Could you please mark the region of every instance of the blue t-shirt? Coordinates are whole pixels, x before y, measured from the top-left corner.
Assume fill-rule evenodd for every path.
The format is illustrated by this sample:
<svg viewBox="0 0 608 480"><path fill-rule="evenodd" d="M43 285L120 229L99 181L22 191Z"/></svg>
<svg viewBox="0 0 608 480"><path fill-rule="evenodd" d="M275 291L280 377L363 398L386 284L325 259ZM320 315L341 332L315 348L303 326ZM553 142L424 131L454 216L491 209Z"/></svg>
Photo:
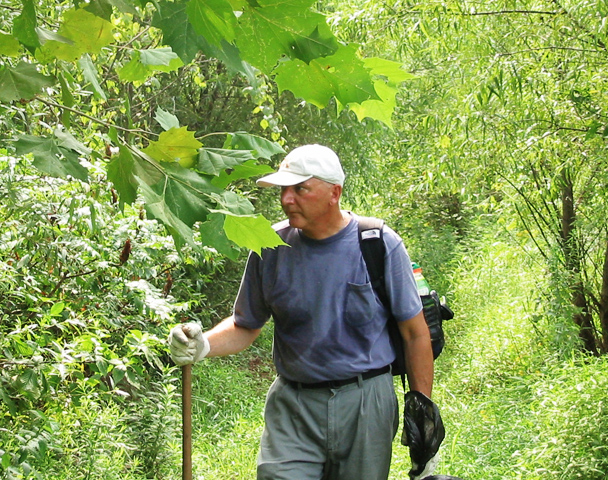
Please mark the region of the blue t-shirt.
<svg viewBox="0 0 608 480"><path fill-rule="evenodd" d="M322 240L307 238L300 230L290 227L287 220L274 226L276 231L289 246L263 250L261 257L254 253L250 254L235 304L234 315L236 325L249 328L259 329L272 317L275 325L273 354L277 372L289 380L304 382L314 382L350 378L362 372L391 364L395 357L388 335L386 310L372 288L366 266L359 246L357 217L353 214L350 223L337 234ZM398 321L406 321L422 310L409 256L401 239L393 230L384 226L383 235L386 246L385 264L387 293L390 299L393 314Z"/></svg>

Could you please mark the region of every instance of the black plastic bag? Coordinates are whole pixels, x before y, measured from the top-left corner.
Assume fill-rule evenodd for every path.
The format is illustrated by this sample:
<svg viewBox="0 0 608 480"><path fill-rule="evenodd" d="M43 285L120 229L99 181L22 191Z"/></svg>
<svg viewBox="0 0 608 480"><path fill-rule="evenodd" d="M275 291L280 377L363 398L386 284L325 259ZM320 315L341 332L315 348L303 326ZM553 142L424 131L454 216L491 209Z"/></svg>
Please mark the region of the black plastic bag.
<svg viewBox="0 0 608 480"><path fill-rule="evenodd" d="M410 391L405 394L404 409L404 427L401 441L403 445L409 446L412 468L409 473L410 478L415 478L422 474L430 460L434 459L445 436L445 431L439 410L435 403L419 391Z"/></svg>
<svg viewBox="0 0 608 480"><path fill-rule="evenodd" d="M421 480L463 480L458 477L451 476L445 475L433 475L431 476L425 477Z"/></svg>

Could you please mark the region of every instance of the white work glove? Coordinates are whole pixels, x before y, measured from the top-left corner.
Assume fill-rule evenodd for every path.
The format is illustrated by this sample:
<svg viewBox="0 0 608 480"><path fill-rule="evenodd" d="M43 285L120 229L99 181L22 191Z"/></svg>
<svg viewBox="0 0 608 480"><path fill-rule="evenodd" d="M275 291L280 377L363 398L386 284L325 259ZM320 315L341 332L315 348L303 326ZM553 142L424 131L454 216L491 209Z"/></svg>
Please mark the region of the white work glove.
<svg viewBox="0 0 608 480"><path fill-rule="evenodd" d="M410 476L411 480L422 480L433 474L439 462L439 453L437 453L427 462L425 466L423 472L418 475L411 477ZM417 465L413 465L413 469L417 467Z"/></svg>
<svg viewBox="0 0 608 480"><path fill-rule="evenodd" d="M200 326L197 323L192 322L178 325L171 329L168 339L169 348L172 360L179 366L196 363L206 357L210 350L210 345Z"/></svg>

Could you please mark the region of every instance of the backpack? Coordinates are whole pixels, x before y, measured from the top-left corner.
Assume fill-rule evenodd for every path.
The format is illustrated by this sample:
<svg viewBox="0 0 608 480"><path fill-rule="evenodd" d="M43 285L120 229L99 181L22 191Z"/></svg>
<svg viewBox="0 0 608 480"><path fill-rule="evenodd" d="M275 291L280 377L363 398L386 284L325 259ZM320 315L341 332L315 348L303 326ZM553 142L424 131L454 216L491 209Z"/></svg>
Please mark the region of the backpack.
<svg viewBox="0 0 608 480"><path fill-rule="evenodd" d="M405 386L405 362L403 342L397 323L390 311L390 304L385 287L384 264L385 246L382 234L383 220L372 217L359 217L359 242L363 257L365 261L372 286L381 301L389 312L388 329L391 341L396 353L396 358L392 365L392 375L400 375ZM424 318L429 328L434 358L438 357L442 351L445 344L445 339L442 324L443 320L453 319L454 314L446 304L441 302L436 291L432 290L428 294L420 295L423 307Z"/></svg>

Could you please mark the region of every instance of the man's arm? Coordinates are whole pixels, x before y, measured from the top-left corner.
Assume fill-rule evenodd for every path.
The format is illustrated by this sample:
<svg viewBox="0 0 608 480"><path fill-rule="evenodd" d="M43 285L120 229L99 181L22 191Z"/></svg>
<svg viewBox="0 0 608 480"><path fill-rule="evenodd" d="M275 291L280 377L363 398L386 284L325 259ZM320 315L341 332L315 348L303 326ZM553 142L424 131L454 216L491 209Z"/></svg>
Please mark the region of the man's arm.
<svg viewBox="0 0 608 480"><path fill-rule="evenodd" d="M430 398L431 397L434 372L433 355L432 351L430 334L422 310L419 314L405 321L398 322L399 327L404 343L406 369L408 381L410 389L418 391Z"/></svg>
<svg viewBox="0 0 608 480"><path fill-rule="evenodd" d="M237 353L249 347L260 334L261 329L250 329L236 325L234 321L234 316L229 316L213 328L204 334L210 345L210 350L207 356L223 356Z"/></svg>

